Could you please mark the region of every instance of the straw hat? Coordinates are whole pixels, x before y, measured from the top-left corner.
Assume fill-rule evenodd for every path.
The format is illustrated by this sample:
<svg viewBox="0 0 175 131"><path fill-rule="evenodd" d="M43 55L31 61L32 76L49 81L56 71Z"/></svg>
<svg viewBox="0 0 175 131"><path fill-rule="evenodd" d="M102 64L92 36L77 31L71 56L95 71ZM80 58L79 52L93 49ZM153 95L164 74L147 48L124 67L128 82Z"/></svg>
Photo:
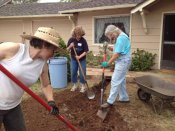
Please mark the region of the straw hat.
<svg viewBox="0 0 175 131"><path fill-rule="evenodd" d="M57 47L59 47L60 36L59 35L57 31L52 28L44 27L39 27L35 33L34 35L21 35L22 38L30 40L33 38L35 38L40 39L49 43Z"/></svg>

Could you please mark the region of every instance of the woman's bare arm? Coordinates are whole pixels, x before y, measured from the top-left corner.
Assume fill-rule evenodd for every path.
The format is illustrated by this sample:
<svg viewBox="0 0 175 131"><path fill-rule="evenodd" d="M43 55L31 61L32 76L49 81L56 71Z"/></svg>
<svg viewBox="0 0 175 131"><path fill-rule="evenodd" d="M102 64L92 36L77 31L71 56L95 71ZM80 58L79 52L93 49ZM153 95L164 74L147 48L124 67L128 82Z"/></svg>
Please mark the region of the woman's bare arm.
<svg viewBox="0 0 175 131"><path fill-rule="evenodd" d="M14 56L18 51L20 47L19 43L5 42L6 43L1 43L0 46L0 60L8 59Z"/></svg>
<svg viewBox="0 0 175 131"><path fill-rule="evenodd" d="M41 85L43 92L47 100L50 101L54 100L53 97L53 90L50 84L48 73L48 66L46 62L43 69L43 71L40 77Z"/></svg>

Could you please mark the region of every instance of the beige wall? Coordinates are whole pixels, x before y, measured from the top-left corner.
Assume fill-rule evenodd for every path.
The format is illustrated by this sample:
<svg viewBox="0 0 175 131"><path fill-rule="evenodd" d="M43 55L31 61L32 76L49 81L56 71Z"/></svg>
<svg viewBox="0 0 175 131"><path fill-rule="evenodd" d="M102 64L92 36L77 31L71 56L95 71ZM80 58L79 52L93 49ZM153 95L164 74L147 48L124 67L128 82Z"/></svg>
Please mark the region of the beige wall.
<svg viewBox="0 0 175 131"><path fill-rule="evenodd" d="M160 0L155 4L148 8L146 8L149 12L150 13L146 14L146 20L148 32L148 34L145 33L143 29L141 17L139 13L137 13L132 15L131 27L131 37L132 49L135 50L136 48L140 48L148 51L157 54L156 63L155 67L153 68L160 68L161 47L162 37L162 33L163 13L168 12L174 12L175 14L175 1L173 0Z"/></svg>
<svg viewBox="0 0 175 131"><path fill-rule="evenodd" d="M6 36L10 36L8 35L12 33L10 41L20 42L22 41L20 37L18 36L24 32L27 34L33 34L36 29L40 26L46 26L55 28L60 34L60 36L65 40L66 44L70 36L70 32L72 29L72 22L67 18L69 17L54 17L52 18L35 18L15 19L8 19L3 22L1 22L5 20L0 19L0 26L1 28L5 30L9 30L9 27L13 27L13 32L9 33L9 32L4 33L4 35L0 37L0 41L7 41L10 39ZM97 17L102 17L117 16L130 15L130 10L129 8L127 9L116 9L100 11L96 11L82 12L78 14L78 20L77 24L80 25L82 25L85 30L86 34L85 37L89 45L90 50L95 51L93 52L98 52L99 48L99 45L95 44L94 43L94 18ZM3 32L0 32L0 36L2 33ZM19 22L14 22L17 21ZM5 24L8 23L10 24Z"/></svg>
<svg viewBox="0 0 175 131"><path fill-rule="evenodd" d="M70 32L72 28L72 24L68 17L60 17L58 18L34 18L28 19L30 18L24 19L8 19L4 20L0 19L0 41L6 41L21 42L22 40L20 36L19 35L23 34L24 31L27 34L34 34L38 27L42 26L47 27L52 27L58 31L60 35L67 44L67 42L70 36Z"/></svg>
<svg viewBox="0 0 175 131"><path fill-rule="evenodd" d="M19 35L22 33L23 30L23 28L22 24L23 26L23 21L21 20L0 20L0 42L8 41L17 42L22 39L20 37Z"/></svg>
<svg viewBox="0 0 175 131"><path fill-rule="evenodd" d="M133 51L137 48L145 49L146 50L153 53L156 53L157 55L155 68L159 68L160 62L161 47L162 33L162 23L163 13L168 12L174 12L175 14L175 1L173 0L161 0L159 1L153 5L148 8L146 8L149 12L146 16L146 21L148 29L148 34L145 33L143 29L141 17L139 13L136 13L132 15L130 19L131 21L131 32L130 36L131 40L132 48ZM3 20L5 19L0 19L0 41L11 41L20 42L21 40L22 39L18 36L24 32L31 34L33 34L36 29L40 26L47 26L55 28L59 32L61 37L65 40L66 44L70 36L70 32L72 28L72 24L68 17L52 17L48 18L41 18L11 19ZM130 8L126 8L128 9L112 9L110 10L96 11L80 12L78 15L78 25L82 25L85 30L86 34L85 37L88 43L89 47L94 53L98 52L99 48L99 45L95 44L94 43L94 18L97 17L102 17L130 15Z"/></svg>

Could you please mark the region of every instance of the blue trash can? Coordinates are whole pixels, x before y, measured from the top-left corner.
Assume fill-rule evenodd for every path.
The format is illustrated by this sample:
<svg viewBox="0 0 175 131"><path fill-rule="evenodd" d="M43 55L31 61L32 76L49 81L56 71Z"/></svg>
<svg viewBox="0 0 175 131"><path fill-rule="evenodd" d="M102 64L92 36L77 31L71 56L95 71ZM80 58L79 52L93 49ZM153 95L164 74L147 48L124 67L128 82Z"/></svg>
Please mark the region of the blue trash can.
<svg viewBox="0 0 175 131"><path fill-rule="evenodd" d="M67 85L67 58L65 57L52 57L54 58L50 58L48 61L49 67L49 72L51 84L53 88L57 88L57 89L66 87Z"/></svg>

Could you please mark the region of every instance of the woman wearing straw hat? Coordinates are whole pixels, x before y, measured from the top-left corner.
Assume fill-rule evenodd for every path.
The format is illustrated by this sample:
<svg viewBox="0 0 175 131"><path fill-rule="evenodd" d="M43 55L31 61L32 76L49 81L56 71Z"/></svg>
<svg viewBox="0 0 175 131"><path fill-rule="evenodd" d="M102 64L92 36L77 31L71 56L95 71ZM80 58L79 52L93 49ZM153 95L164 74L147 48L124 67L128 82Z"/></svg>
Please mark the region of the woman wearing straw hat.
<svg viewBox="0 0 175 131"><path fill-rule="evenodd" d="M9 42L5 42L0 44L0 64L4 66L7 69L21 81L26 85L30 86L35 83L40 76L41 85L44 94L47 100L49 105L52 107L51 114L55 115L59 113L58 107L57 107L53 97L52 87L51 87L48 75L48 71L47 60L52 57L55 51L57 50L60 37L58 33L54 29L45 27L39 27L34 35L23 35L22 38L30 40L30 44L25 44ZM0 129L3 122L6 131L25 131L26 129L20 105L22 95L25 92L14 83L4 74L0 71Z"/></svg>

